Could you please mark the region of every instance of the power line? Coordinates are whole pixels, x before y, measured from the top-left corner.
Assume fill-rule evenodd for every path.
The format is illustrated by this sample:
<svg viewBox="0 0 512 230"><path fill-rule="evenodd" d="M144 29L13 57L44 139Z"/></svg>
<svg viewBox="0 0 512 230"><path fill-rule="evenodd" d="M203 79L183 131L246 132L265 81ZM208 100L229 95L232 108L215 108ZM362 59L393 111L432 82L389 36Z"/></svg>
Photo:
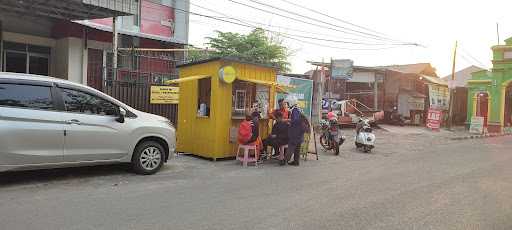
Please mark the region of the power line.
<svg viewBox="0 0 512 230"><path fill-rule="evenodd" d="M402 46L411 45L413 46L417 44L398 43L394 44L378 43L371 43L355 42L338 40L326 39L316 37L293 34L286 33L260 28L261 29L265 31L281 35L281 36L286 37L283 35L297 37L314 40L330 42L336 43L340 43L358 45L370 45L374 46L385 45ZM258 28L260 27L256 27L249 24L240 23L227 20L219 18L214 16L201 14L176 8L176 10L178 10L189 13L195 15L212 19L241 26L253 28Z"/></svg>
<svg viewBox="0 0 512 230"><path fill-rule="evenodd" d="M346 24L362 29L379 34L384 35L386 35L382 33L366 27L355 24L345 20L334 17L324 13L310 8L296 3L294 3L288 0L279 0L291 5L304 9L317 14L322 15L329 18Z"/></svg>
<svg viewBox="0 0 512 230"><path fill-rule="evenodd" d="M295 38L284 35L279 35L281 36L288 39L297 41L302 43L309 44L325 48L329 48L343 50L363 51L368 51L383 50L397 48L402 47L400 46L387 47L369 48L357 48L341 47L325 45L325 44L316 43ZM237 23L232 22L225 20L219 20L221 21L238 25L244 26L244 25ZM189 12L192 14L197 15L196 13ZM211 19L215 19L214 17ZM179 10L181 9L176 9Z"/></svg>
<svg viewBox="0 0 512 230"><path fill-rule="evenodd" d="M464 48L463 48L461 44L461 47L460 47L463 52L471 59L479 65L481 65L481 67L483 67L488 66L476 58L472 55L471 54L471 53Z"/></svg>
<svg viewBox="0 0 512 230"><path fill-rule="evenodd" d="M250 8L273 15L275 15L292 20L297 21L302 23L327 29L347 34L350 34L356 36L368 38L376 40L384 40L384 39L376 37L371 36L367 36L342 30L341 30L327 26L306 21L288 16L260 8L253 6L240 2L233 0L228 0L228 1Z"/></svg>
<svg viewBox="0 0 512 230"><path fill-rule="evenodd" d="M378 46L386 45L391 46L391 45L395 46L408 45L414 45L412 44L408 44L402 43L404 44L398 43L391 44L385 43L371 43L357 42L338 40L327 39L316 37L299 35L297 34L293 34L281 32L260 28L261 29L268 32L277 34L282 35L291 36L308 39L322 41L336 43L350 44L357 45ZM260 27L249 26L251 25L239 24L237 22L237 25L254 28L258 28ZM225 20L225 22L230 22L226 20ZM214 18L219 19L221 18L218 18L214 17Z"/></svg>
<svg viewBox="0 0 512 230"><path fill-rule="evenodd" d="M461 53L460 54L459 56L469 65L474 65L475 63L474 61L469 59L465 54Z"/></svg>
<svg viewBox="0 0 512 230"><path fill-rule="evenodd" d="M242 23L244 23L248 25L255 26L253 25L252 25L243 20L236 18L230 16L226 14L209 8L195 4L191 2L190 4L199 8L219 14L226 17L228 19L230 19L238 21Z"/></svg>
<svg viewBox="0 0 512 230"><path fill-rule="evenodd" d="M298 13L288 10L275 6L261 2L257 0L248 0L248 1L274 9L287 13L291 15L298 16L314 21L328 25L343 29L357 33L366 35L374 37L389 40L393 40L388 38L374 34L361 31L342 26L334 24L321 20L307 16L298 14Z"/></svg>
<svg viewBox="0 0 512 230"><path fill-rule="evenodd" d="M389 49L400 48L400 46L387 47L369 48L355 48L339 47L331 46L313 42L301 40L296 38L290 37L283 35L281 35L281 36L286 38L304 43L313 45L325 48L329 48L343 50L362 51L368 51L385 50Z"/></svg>
<svg viewBox="0 0 512 230"><path fill-rule="evenodd" d="M310 34L311 32L312 31L301 30L293 28L280 26L272 25L254 21L246 19L242 19L233 17L221 12L202 6L198 5L199 4L190 3L190 4L202 9L213 12L223 16L227 19L230 19L238 21L247 24L252 24L253 27L255 25L254 24L267 27L270 27L282 29L298 32L306 33ZM331 34L327 34L319 33L315 32L316 35L320 35L334 38L339 39L346 39L350 40L363 41L359 38L354 38L344 37L334 36ZM370 42L372 41L368 41L366 42Z"/></svg>

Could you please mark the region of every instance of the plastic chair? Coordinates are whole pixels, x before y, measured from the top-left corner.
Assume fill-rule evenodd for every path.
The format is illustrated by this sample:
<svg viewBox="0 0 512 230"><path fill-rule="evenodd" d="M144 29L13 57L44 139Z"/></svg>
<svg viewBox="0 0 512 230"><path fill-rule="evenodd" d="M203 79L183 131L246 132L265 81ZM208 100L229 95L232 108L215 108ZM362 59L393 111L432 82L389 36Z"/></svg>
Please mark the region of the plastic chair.
<svg viewBox="0 0 512 230"><path fill-rule="evenodd" d="M257 146L255 145L239 145L238 147L236 159L242 162L243 163L243 167L247 167L248 163L250 163L254 162L256 167L257 165L257 158L258 156L257 151ZM249 153L250 150L253 150L254 154L253 156L250 156ZM243 156L241 156L240 151L241 149L243 152Z"/></svg>

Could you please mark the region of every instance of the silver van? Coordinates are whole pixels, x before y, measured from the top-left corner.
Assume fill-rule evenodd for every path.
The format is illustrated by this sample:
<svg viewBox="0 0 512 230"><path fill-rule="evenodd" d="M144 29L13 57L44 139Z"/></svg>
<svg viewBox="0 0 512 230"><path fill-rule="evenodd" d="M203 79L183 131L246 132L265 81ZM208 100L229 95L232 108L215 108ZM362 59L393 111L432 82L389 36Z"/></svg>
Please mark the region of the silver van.
<svg viewBox="0 0 512 230"><path fill-rule="evenodd" d="M107 95L89 87L64 80L34 75L13 73L0 73L0 171L10 171L120 163L130 163L137 174L152 174L157 172L162 166L174 153L176 144L175 129L169 120L163 117L138 111Z"/></svg>

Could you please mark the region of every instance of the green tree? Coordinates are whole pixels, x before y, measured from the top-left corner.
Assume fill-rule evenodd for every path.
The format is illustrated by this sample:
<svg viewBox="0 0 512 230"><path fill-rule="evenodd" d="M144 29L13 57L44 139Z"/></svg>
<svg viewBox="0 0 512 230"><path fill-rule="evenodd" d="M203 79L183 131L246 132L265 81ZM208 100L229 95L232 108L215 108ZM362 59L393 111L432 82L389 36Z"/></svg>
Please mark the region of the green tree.
<svg viewBox="0 0 512 230"><path fill-rule="evenodd" d="M202 50L194 46L190 45L189 45L184 48L189 49L186 53L187 60L185 61L189 62L193 62L203 60L211 57L208 50Z"/></svg>
<svg viewBox="0 0 512 230"><path fill-rule="evenodd" d="M237 33L216 31L217 35L216 37L207 37L208 40L207 45L213 50L207 53L209 57L231 57L246 61L272 65L276 66L280 72L288 72L290 64L287 59L290 55L288 48L282 45L282 41L276 37L268 36L263 29L255 29L250 33L246 35ZM197 53L194 54L194 58L197 58Z"/></svg>

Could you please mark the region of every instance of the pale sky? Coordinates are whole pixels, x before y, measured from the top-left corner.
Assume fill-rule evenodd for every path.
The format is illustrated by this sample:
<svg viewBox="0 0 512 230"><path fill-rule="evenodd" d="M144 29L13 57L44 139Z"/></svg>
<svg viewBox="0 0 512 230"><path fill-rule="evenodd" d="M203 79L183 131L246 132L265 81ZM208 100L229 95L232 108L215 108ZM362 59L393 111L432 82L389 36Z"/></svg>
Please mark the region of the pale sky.
<svg viewBox="0 0 512 230"><path fill-rule="evenodd" d="M390 0L386 1L374 0L339 1L325 0L289 0L298 4L323 12L327 14L380 32L391 38L403 41L419 43L427 47L418 47L402 46L397 48L381 50L343 50L312 45L285 38L283 44L295 52L290 59L293 73L303 73L313 68L307 61L317 61L335 59L353 59L355 65L369 66L431 62L441 77L450 74L453 48L456 39L460 46L456 69L461 69L471 65L481 66L487 68L491 67L490 59L492 55L490 47L497 44L496 23L499 23L501 44L505 38L512 37L512 0L432 0L428 1L408 0ZM200 13L215 16L225 17L207 10L198 8L195 4L221 12L231 17L257 22L273 26L263 28L286 33L335 40L348 40L344 37L354 38L348 41L361 41L365 43L381 43L383 42L346 34L301 23L245 7L226 0L191 0L191 12ZM212 19L190 15L190 34L189 43L201 47L205 47L206 37L215 35L214 31L247 33L252 29L217 21ZM269 4L337 25L365 31L293 6L279 0L258 0L264 3ZM323 44L327 46L366 49L386 46L343 44L299 38L315 43ZM236 1L281 13L286 14L245 0ZM318 23L305 18L301 20ZM293 31L287 28L304 31L304 32Z"/></svg>

